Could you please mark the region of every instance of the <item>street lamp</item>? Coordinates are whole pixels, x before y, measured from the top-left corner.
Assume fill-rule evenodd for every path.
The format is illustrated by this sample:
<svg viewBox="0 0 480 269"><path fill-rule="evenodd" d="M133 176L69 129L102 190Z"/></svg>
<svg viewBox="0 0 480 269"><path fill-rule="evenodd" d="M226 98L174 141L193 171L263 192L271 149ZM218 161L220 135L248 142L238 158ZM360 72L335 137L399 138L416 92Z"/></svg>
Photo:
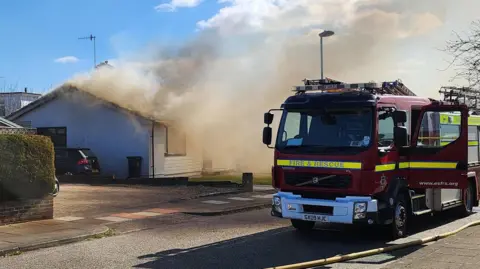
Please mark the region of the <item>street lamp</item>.
<svg viewBox="0 0 480 269"><path fill-rule="evenodd" d="M321 70L321 80L325 79L324 78L323 69L323 39L324 37L328 37L334 35L334 32L329 30L325 30L319 33L320 41L320 52Z"/></svg>

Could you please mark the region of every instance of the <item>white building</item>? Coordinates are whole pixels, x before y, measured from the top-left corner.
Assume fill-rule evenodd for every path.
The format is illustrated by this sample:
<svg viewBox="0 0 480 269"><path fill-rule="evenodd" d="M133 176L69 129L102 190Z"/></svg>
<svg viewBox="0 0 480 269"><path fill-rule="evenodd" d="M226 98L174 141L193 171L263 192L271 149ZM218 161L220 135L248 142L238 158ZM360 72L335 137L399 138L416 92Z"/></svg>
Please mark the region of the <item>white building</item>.
<svg viewBox="0 0 480 269"><path fill-rule="evenodd" d="M114 175L118 178L124 178L128 176L128 167L127 156L140 156L143 160L141 172L142 177L187 177L200 175L202 171L202 159L192 149L185 134L178 130L168 123L150 119L125 109L113 103L102 101L90 94L69 86L63 86L9 115L7 119L23 126L37 128L37 132L51 137L56 147L75 147L90 148L98 157L102 170L102 174L109 175Z"/></svg>
<svg viewBox="0 0 480 269"><path fill-rule="evenodd" d="M40 98L41 94L27 92L26 88L24 92L6 92L0 93L0 117L5 117L9 115L19 109Z"/></svg>

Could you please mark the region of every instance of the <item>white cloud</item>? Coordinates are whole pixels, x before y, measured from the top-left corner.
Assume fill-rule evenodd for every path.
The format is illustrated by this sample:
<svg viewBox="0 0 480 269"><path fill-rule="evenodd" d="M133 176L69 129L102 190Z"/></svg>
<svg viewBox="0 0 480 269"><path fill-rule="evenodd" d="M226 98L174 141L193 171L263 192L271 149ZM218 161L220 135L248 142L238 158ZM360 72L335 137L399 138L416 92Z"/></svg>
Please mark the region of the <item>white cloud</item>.
<svg viewBox="0 0 480 269"><path fill-rule="evenodd" d="M166 3L160 4L154 7L156 11L168 11L172 12L176 10L178 8L190 8L198 6L203 0L172 0L168 3Z"/></svg>
<svg viewBox="0 0 480 269"><path fill-rule="evenodd" d="M334 28L349 28L359 21L368 20L368 25L376 30L383 29L385 23L393 37L403 38L425 34L442 25L442 21L435 15L427 12L421 13L399 11L395 8L391 8L394 2L389 0L264 0L219 0L218 2L227 5L218 11L215 15L208 19L199 21L196 26L201 29L216 29L224 33L232 33L258 31L284 31L308 28L318 28L325 25ZM366 32L370 30L370 28L359 29Z"/></svg>
<svg viewBox="0 0 480 269"><path fill-rule="evenodd" d="M61 57L54 60L55 63L60 63L64 64L71 63L75 63L79 61L79 59L77 57L73 56L64 56L66 57Z"/></svg>

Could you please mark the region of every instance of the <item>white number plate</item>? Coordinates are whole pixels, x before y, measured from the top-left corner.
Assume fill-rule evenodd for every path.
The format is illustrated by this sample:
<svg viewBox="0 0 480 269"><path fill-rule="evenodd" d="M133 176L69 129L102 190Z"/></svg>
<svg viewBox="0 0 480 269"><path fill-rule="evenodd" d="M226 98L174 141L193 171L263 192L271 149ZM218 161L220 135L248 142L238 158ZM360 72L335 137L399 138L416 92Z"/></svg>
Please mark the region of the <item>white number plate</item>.
<svg viewBox="0 0 480 269"><path fill-rule="evenodd" d="M303 216L304 220L311 221L326 222L330 221L328 219L328 216L320 215L310 215L306 214Z"/></svg>

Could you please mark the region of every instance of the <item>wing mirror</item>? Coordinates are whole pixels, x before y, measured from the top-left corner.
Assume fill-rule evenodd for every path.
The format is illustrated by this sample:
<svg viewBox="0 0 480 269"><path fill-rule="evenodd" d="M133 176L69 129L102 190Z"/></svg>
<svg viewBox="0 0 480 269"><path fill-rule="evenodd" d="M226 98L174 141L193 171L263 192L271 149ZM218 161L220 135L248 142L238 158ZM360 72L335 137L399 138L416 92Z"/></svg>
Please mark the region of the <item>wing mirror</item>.
<svg viewBox="0 0 480 269"><path fill-rule="evenodd" d="M403 110L395 110L393 113L393 118L395 123L406 123L407 121L407 112Z"/></svg>
<svg viewBox="0 0 480 269"><path fill-rule="evenodd" d="M264 127L263 130L263 143L268 146L272 143L272 128L270 127Z"/></svg>
<svg viewBox="0 0 480 269"><path fill-rule="evenodd" d="M266 125L270 125L273 121L274 115L272 113L268 112L266 113L264 113L264 122Z"/></svg>

